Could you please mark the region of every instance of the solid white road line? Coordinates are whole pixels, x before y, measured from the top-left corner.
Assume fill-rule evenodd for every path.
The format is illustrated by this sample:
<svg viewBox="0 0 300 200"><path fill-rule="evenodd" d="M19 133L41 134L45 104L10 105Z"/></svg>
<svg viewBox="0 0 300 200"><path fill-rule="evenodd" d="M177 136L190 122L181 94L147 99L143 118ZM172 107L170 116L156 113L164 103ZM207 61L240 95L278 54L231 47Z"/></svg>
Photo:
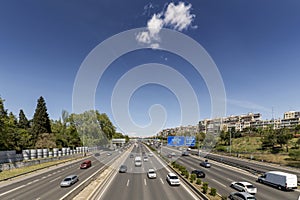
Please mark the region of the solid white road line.
<svg viewBox="0 0 300 200"><path fill-rule="evenodd" d="M181 184L181 185L191 196L192 197L196 200L198 200L198 196L197 198L193 193L193 192L190 191L184 183ZM161 166L164 166L166 170L170 173L171 171L166 164L164 164L154 153L155 158L163 165ZM146 145L146 147L150 152L150 150Z"/></svg>

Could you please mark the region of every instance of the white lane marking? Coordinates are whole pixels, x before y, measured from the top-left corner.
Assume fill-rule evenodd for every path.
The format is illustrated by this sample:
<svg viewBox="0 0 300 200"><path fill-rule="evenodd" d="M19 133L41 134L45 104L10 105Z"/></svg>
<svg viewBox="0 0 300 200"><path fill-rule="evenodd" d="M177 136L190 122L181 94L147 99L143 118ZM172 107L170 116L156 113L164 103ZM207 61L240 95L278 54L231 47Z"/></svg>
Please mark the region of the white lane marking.
<svg viewBox="0 0 300 200"><path fill-rule="evenodd" d="M128 188L130 180L128 179L126 186L127 185Z"/></svg>
<svg viewBox="0 0 300 200"><path fill-rule="evenodd" d="M60 176L56 178L48 182L51 182L49 183L56 181L56 180L61 178L61 176Z"/></svg>
<svg viewBox="0 0 300 200"><path fill-rule="evenodd" d="M34 183L42 179L37 179L31 182Z"/></svg>
<svg viewBox="0 0 300 200"><path fill-rule="evenodd" d="M145 178L144 181L145 187L147 185L146 180Z"/></svg>
<svg viewBox="0 0 300 200"><path fill-rule="evenodd" d="M210 180L211 180L222 186L226 188L227 186L214 179L211 178Z"/></svg>
<svg viewBox="0 0 300 200"><path fill-rule="evenodd" d="M161 183L164 184L163 180L162 179L161 177L160 179Z"/></svg>
<svg viewBox="0 0 300 200"><path fill-rule="evenodd" d="M18 187L13 189L0 194L0 196L2 196L6 194L10 193L21 188L25 187L27 185L22 185Z"/></svg>
<svg viewBox="0 0 300 200"><path fill-rule="evenodd" d="M225 178L231 182L233 182L233 180L229 178Z"/></svg>

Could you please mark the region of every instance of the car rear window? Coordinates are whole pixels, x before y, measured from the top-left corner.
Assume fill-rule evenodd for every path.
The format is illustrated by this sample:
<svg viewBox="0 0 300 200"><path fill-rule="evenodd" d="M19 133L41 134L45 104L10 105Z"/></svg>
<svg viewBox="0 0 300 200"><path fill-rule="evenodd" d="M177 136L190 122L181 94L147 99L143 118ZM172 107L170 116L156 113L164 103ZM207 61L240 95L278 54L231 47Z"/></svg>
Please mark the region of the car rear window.
<svg viewBox="0 0 300 200"><path fill-rule="evenodd" d="M247 188L256 188L252 185L246 185Z"/></svg>
<svg viewBox="0 0 300 200"><path fill-rule="evenodd" d="M64 181L71 181L71 178L65 178Z"/></svg>
<svg viewBox="0 0 300 200"><path fill-rule="evenodd" d="M178 179L178 177L176 176L170 176L170 179Z"/></svg>

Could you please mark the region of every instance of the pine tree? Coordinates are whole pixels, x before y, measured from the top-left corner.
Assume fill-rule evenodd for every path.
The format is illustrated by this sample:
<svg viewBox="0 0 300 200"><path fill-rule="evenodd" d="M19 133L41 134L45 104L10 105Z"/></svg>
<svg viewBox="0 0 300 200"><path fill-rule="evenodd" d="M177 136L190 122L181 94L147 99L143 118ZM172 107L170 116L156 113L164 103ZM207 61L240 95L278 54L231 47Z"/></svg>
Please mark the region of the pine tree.
<svg viewBox="0 0 300 200"><path fill-rule="evenodd" d="M34 115L33 119L32 132L32 139L34 144L35 144L40 134L45 133L51 133L51 129L50 120L48 115L45 101L43 97L41 96L38 100L36 109Z"/></svg>
<svg viewBox="0 0 300 200"><path fill-rule="evenodd" d="M0 96L0 150L6 150L8 146L7 142L7 138L6 125L8 118L7 111L4 107L4 101Z"/></svg>
<svg viewBox="0 0 300 200"><path fill-rule="evenodd" d="M29 122L24 113L22 109L21 109L19 113L19 117L18 126L20 128L27 129L31 126L29 126Z"/></svg>

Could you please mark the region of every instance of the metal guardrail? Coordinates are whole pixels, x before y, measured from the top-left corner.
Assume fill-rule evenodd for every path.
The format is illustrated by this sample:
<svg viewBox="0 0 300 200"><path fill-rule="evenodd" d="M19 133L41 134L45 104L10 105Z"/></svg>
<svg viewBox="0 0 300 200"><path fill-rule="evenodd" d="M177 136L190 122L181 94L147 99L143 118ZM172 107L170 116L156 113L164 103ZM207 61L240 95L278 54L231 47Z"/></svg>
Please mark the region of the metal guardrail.
<svg viewBox="0 0 300 200"><path fill-rule="evenodd" d="M255 169L250 167L236 162L230 161L229 160L215 157L213 156L207 155L203 157L205 158L209 158L207 159L213 160L217 162L223 163L228 165L242 169L251 173L255 175L257 175L265 173L266 172L261 170ZM194 154L192 155L196 155L198 154Z"/></svg>

